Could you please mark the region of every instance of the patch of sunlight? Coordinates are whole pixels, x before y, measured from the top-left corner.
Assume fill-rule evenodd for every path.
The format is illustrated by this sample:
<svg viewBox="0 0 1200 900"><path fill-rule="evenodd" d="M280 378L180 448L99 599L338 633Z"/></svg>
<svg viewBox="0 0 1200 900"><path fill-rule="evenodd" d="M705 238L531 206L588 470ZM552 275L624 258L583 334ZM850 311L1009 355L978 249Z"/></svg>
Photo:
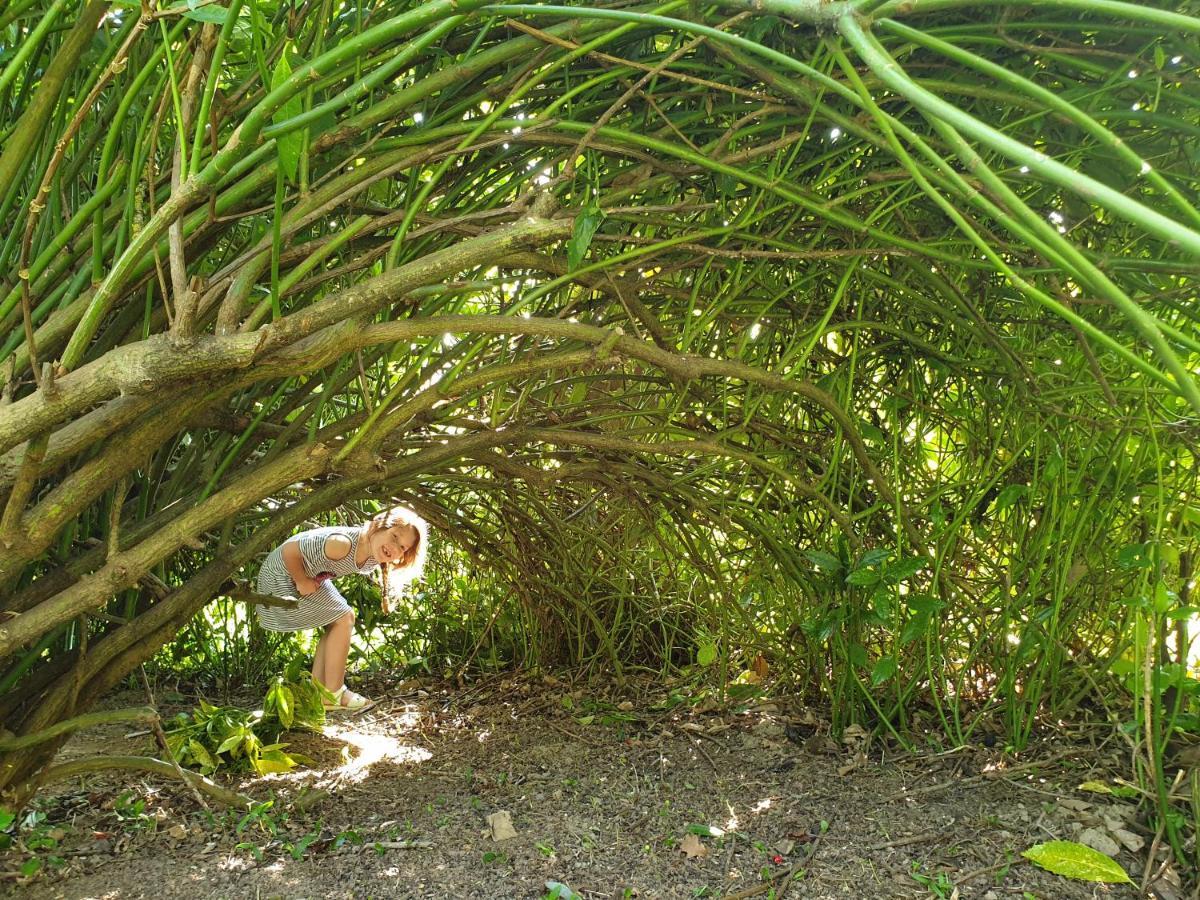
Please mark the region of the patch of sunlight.
<svg viewBox="0 0 1200 900"><path fill-rule="evenodd" d="M355 783L363 780L372 764L386 760L398 763L413 763L426 761L433 755L424 748L402 744L393 737L357 731L348 725L328 724L321 729L324 735L344 742L358 750L357 754L331 773L337 777ZM402 724L405 716L397 724Z"/></svg>
<svg viewBox="0 0 1200 900"><path fill-rule="evenodd" d="M237 855L231 854L227 857L218 863L218 868L224 871L237 872L250 868L251 864L251 860L242 855Z"/></svg>
<svg viewBox="0 0 1200 900"><path fill-rule="evenodd" d="M772 806L772 798L765 798L756 803L753 809L753 813L761 813L767 811Z"/></svg>

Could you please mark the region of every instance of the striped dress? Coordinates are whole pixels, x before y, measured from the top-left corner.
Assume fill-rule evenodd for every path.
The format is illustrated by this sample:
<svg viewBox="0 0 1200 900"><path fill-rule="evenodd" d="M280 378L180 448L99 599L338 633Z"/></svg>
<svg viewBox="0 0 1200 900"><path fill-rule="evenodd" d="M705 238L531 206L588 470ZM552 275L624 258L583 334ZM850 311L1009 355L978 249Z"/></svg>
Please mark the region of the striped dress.
<svg viewBox="0 0 1200 900"><path fill-rule="evenodd" d="M333 622L351 609L331 580L320 581L315 592L303 597L284 565L282 556L283 544L269 553L260 570L257 581L257 592L264 594L299 600L299 605L293 609L257 605L260 623L267 630L286 632L323 627ZM355 563L361 531L334 526L307 530L290 538L285 543L297 542L305 573L312 578L325 571L336 577L351 574L368 574L380 564L370 555L361 568ZM336 534L350 540L350 550L342 560L330 560L325 552L325 541Z"/></svg>

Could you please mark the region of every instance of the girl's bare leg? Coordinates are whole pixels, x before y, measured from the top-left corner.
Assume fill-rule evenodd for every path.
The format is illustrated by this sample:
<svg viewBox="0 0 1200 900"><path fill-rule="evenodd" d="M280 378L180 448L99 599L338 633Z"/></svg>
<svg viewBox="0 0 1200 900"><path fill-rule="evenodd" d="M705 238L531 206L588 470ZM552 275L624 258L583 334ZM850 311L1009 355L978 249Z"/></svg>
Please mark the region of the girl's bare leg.
<svg viewBox="0 0 1200 900"><path fill-rule="evenodd" d="M333 692L343 685L348 654L355 618L353 612L349 611L329 625L321 642L324 649L323 661L324 669L322 683Z"/></svg>
<svg viewBox="0 0 1200 900"><path fill-rule="evenodd" d="M314 654L314 660L312 670L312 676L314 680L329 688L329 685L324 681L325 665L325 653L329 631L327 627L323 629Z"/></svg>

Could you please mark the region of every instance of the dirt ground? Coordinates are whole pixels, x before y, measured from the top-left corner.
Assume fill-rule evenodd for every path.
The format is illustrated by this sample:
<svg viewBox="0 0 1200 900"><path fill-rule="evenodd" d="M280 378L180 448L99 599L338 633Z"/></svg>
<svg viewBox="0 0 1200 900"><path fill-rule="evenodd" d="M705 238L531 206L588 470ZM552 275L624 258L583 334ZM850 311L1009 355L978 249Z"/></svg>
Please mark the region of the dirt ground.
<svg viewBox="0 0 1200 900"><path fill-rule="evenodd" d="M25 880L16 874L29 853L0 853L0 892L24 898L327 898L545 898L556 881L584 898L804 897L1125 898L1144 896L1132 887L1071 881L1039 869L1020 857L1029 846L1054 839L1114 840L1118 862L1140 884L1153 838L1128 801L1077 789L1088 780L1110 783L1127 765L1122 749L1100 732L1060 732L1016 757L982 747L912 753L892 750L854 730L835 744L821 715L790 701L662 706L664 691L616 694L546 678L496 678L457 686L433 681L364 685L380 702L362 714L332 718L324 734L290 732L288 749L310 755L318 765L270 777L224 776L223 783L272 805L253 821L215 809L216 821L205 816L186 787L150 776L108 774L47 787L36 803L58 835L61 863ZM76 735L59 760L98 753L155 753L149 739L119 725ZM1188 896L1168 865L1149 895L1171 900ZM144 695L110 697L110 707L142 705ZM502 838L504 815L516 835Z"/></svg>

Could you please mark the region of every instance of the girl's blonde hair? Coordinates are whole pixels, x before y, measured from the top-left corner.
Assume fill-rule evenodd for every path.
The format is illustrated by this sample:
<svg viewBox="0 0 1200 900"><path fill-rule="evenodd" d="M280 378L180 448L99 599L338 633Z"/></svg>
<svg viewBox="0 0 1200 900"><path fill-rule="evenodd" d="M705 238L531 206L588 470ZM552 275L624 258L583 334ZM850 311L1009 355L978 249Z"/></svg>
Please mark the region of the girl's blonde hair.
<svg viewBox="0 0 1200 900"><path fill-rule="evenodd" d="M368 525L368 536L380 531L403 525L411 526L416 530L417 539L412 548L397 561L380 566L381 602L384 613L391 612L390 601L406 586L420 577L424 569L428 540L428 526L424 519L408 508L398 506L373 516Z"/></svg>

